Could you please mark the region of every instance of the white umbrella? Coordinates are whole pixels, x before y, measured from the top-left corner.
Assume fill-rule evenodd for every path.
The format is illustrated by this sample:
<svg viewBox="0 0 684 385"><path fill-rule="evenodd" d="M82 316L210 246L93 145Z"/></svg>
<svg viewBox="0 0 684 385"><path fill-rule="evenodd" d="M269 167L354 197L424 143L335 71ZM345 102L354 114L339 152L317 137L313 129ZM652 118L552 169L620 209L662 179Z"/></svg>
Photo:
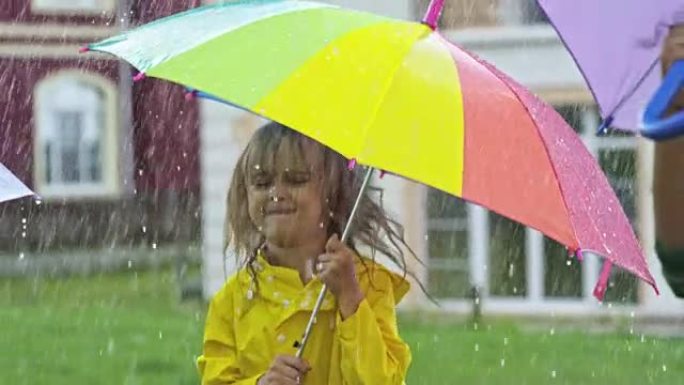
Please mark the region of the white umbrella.
<svg viewBox="0 0 684 385"><path fill-rule="evenodd" d="M35 194L27 187L0 162L0 202L7 201L31 195Z"/></svg>

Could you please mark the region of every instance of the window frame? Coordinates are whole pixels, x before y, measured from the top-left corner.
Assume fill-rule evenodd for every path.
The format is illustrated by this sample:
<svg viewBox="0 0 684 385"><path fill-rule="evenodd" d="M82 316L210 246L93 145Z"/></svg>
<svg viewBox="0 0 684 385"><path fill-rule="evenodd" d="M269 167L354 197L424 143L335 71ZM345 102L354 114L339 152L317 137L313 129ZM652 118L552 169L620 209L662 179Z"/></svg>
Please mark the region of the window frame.
<svg viewBox="0 0 684 385"><path fill-rule="evenodd" d="M33 99L33 108L34 125L33 129L34 185L37 193L44 199L116 198L121 196L122 190L120 179L120 165L121 155L119 149L120 138L119 121L117 114L118 102L118 93L117 88L113 82L101 76L73 70L62 70L40 80L34 88ZM101 163L100 167L101 181L94 183L51 183L47 181L47 173L45 148L46 142L46 118L42 114L51 113L50 92L57 82L66 81L64 80L81 82L97 88L103 94L102 107L102 120L100 148Z"/></svg>

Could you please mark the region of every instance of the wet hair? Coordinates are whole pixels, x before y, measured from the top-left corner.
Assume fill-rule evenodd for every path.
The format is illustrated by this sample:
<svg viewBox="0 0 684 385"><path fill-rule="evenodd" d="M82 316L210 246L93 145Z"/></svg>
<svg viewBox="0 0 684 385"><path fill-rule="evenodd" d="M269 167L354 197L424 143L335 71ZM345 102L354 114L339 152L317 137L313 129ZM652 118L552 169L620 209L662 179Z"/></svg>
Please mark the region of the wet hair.
<svg viewBox="0 0 684 385"><path fill-rule="evenodd" d="M248 179L251 168L258 167L269 167L275 160L275 155L281 145L291 146L291 153L296 157L295 162L307 163L304 157L304 145L312 145L322 153L322 165L318 165L322 182L322 206L329 214L327 230L328 237L334 234L341 236L361 188L365 171L359 166L352 170L348 170L348 161L342 155L286 126L275 122L271 122L264 125L257 130L240 157L234 171L227 198L227 211L225 229L225 252L231 247L235 252L239 265L247 267L252 277L256 278L255 262L258 250L265 242L264 236L250 218L247 200ZM382 190L371 186L362 198L346 244L358 254L357 244L365 244L371 248L373 261L377 252L386 256L406 274L414 275L407 271L405 251L418 260L417 256L405 242L403 226L388 215L382 206Z"/></svg>

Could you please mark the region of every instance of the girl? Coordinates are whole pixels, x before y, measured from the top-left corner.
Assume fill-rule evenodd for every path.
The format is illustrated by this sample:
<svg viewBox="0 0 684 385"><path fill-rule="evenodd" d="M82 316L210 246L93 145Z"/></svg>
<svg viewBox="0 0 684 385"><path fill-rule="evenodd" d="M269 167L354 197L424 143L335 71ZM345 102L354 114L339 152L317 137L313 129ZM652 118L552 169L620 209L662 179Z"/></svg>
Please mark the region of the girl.
<svg viewBox="0 0 684 385"><path fill-rule="evenodd" d="M243 261L241 268L212 299L208 312L202 356L197 360L203 384L257 384L261 385L300 384L402 384L411 358L408 346L399 338L394 307L409 289L408 282L370 259L360 257L355 245L364 244L386 255L406 271L401 247L405 246L401 226L387 217L381 206L368 197L364 196L347 243L341 243L338 237L342 232L361 185L359 174L348 170L346 160L335 152L278 123L270 123L258 129L239 160L229 189L226 239ZM305 350L304 359L295 358L295 353L323 283L330 288Z"/></svg>

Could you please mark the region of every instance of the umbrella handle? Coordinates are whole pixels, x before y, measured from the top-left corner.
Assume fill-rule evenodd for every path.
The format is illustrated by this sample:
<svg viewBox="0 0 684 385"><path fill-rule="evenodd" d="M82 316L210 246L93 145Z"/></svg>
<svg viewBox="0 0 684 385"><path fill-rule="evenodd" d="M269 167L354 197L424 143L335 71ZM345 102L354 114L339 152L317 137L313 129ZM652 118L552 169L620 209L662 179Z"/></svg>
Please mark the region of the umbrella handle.
<svg viewBox="0 0 684 385"><path fill-rule="evenodd" d="M666 112L684 84L684 60L677 60L670 68L661 85L645 109L642 119L641 135L654 140L661 140L670 139L679 136L684 135L684 111L681 111L667 117L663 117Z"/></svg>
<svg viewBox="0 0 684 385"><path fill-rule="evenodd" d="M301 342L296 345L298 349L295 357L302 358L312 330L326 294L328 286L324 285L320 291L303 335ZM352 224L357 212L360 207L363 196L364 196L374 171L373 167L368 166L360 189L354 205L346 224L340 242L345 243L350 236Z"/></svg>

